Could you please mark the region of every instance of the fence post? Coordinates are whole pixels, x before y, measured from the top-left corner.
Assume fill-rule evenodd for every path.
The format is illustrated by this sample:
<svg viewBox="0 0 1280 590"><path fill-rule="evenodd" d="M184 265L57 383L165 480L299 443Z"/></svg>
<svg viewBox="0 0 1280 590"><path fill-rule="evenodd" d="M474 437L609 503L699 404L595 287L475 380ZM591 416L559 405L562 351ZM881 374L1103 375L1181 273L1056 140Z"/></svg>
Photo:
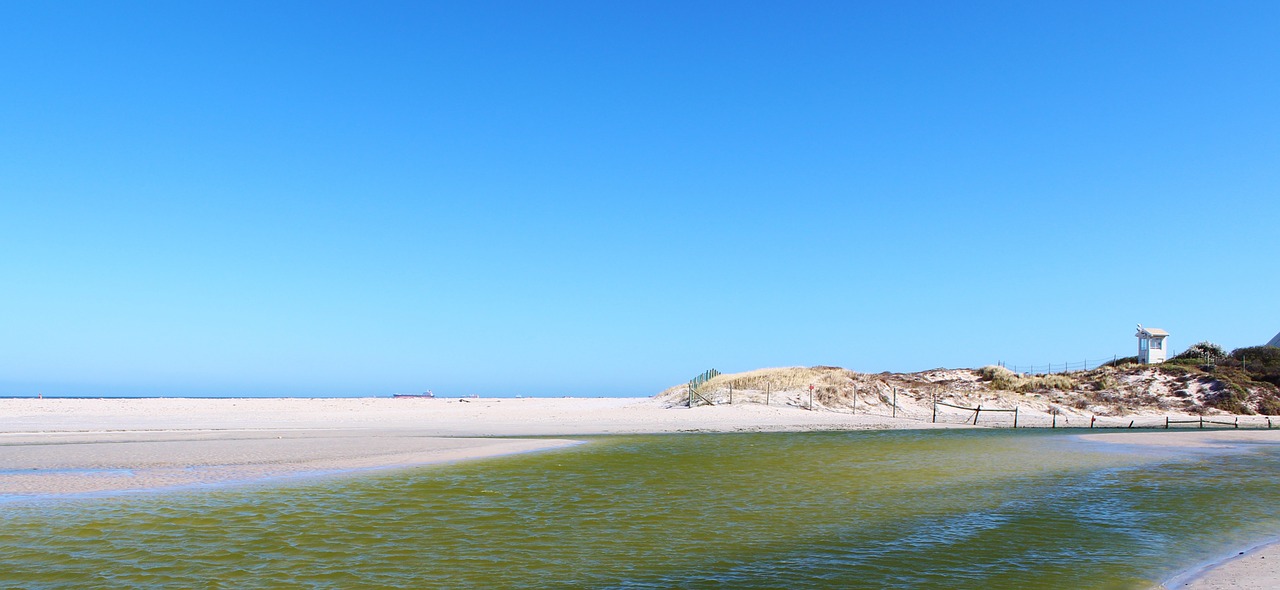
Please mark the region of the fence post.
<svg viewBox="0 0 1280 590"><path fill-rule="evenodd" d="M1132 429L1134 425L1135 420L1131 420L1131 421L1128 427L1130 429Z"/></svg>
<svg viewBox="0 0 1280 590"><path fill-rule="evenodd" d="M769 406L770 404L771 382L766 382L766 406Z"/></svg>
<svg viewBox="0 0 1280 590"><path fill-rule="evenodd" d="M729 385L729 404L733 406L733 385L731 382Z"/></svg>
<svg viewBox="0 0 1280 590"><path fill-rule="evenodd" d="M981 405L979 404L975 410L974 423L975 427L978 423L978 421L981 409Z"/></svg>
<svg viewBox="0 0 1280 590"><path fill-rule="evenodd" d="M1091 429L1094 428L1094 424L1096 421L1096 416L1091 416L1090 427Z"/></svg>
<svg viewBox="0 0 1280 590"><path fill-rule="evenodd" d="M897 391L896 387L893 388L892 413L892 417L896 418L897 402L896 404Z"/></svg>
<svg viewBox="0 0 1280 590"><path fill-rule="evenodd" d="M1165 429L1169 429L1170 427L1170 418L1166 416L1166 424Z"/></svg>
<svg viewBox="0 0 1280 590"><path fill-rule="evenodd" d="M855 383L854 387L853 398L853 414L856 415L857 404L858 396L858 387Z"/></svg>
<svg viewBox="0 0 1280 590"><path fill-rule="evenodd" d="M1056 428L1056 421L1057 413L1053 413L1052 416L1052 423L1051 428Z"/></svg>
<svg viewBox="0 0 1280 590"><path fill-rule="evenodd" d="M1018 421L1019 407L1015 405L1014 413L1014 417L1013 428L1016 429Z"/></svg>
<svg viewBox="0 0 1280 590"><path fill-rule="evenodd" d="M1203 429L1204 425L1204 420L1203 416L1200 416L1199 421L1199 428L1202 429Z"/></svg>
<svg viewBox="0 0 1280 590"><path fill-rule="evenodd" d="M1235 419L1235 428L1238 429L1239 429L1239 419L1238 415Z"/></svg>

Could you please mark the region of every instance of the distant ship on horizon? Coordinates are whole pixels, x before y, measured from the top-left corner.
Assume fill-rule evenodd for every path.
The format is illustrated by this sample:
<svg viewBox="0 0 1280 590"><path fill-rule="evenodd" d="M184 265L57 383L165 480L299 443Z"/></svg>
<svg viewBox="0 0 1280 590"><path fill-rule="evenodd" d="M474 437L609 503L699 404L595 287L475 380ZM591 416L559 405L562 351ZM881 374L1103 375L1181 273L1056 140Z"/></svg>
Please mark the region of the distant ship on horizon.
<svg viewBox="0 0 1280 590"><path fill-rule="evenodd" d="M432 391L428 390L427 392L421 393L393 393L392 398L433 398L435 397Z"/></svg>

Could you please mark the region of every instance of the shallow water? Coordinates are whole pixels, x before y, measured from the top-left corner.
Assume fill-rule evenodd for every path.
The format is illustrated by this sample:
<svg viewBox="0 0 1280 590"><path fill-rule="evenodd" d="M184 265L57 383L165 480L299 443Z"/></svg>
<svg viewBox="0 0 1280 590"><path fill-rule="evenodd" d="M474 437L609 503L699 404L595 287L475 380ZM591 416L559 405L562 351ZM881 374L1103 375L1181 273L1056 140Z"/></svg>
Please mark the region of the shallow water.
<svg viewBox="0 0 1280 590"><path fill-rule="evenodd" d="M1059 433L996 431L711 434L602 437L578 447L460 464L278 485L5 505L0 520L0 583L26 587L297 587L893 588L1145 588L1198 561L1280 532L1280 448L1260 445L1232 450L1159 450L1085 443Z"/></svg>

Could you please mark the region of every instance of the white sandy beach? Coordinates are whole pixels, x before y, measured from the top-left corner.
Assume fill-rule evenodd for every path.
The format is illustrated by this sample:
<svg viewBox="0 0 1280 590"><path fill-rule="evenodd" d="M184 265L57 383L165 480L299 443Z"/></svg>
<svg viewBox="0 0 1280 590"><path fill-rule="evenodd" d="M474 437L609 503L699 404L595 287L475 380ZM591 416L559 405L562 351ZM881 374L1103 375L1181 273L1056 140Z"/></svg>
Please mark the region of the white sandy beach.
<svg viewBox="0 0 1280 590"><path fill-rule="evenodd" d="M268 398L212 399L172 398L124 399L0 399L0 433L177 430L310 429L351 429L372 428L411 429L429 436L541 436L702 431L782 431L875 428L917 428L933 426L919 421L861 414L810 411L794 406L751 404L708 406L693 408L673 407L650 398L488 398L454 399L398 398Z"/></svg>
<svg viewBox="0 0 1280 590"><path fill-rule="evenodd" d="M795 407L748 405L675 409L647 398L402 399L384 398L303 399L299 398L207 399L174 398L108 399L0 399L0 495L27 496L129 491L259 480L302 474L421 465L544 449L573 443L563 439L521 439L492 437L563 436L595 434L879 428L919 428L925 425L910 420L809 411Z"/></svg>
<svg viewBox="0 0 1280 590"><path fill-rule="evenodd" d="M570 437L583 435L694 432L734 432L973 427L875 415L809 411L803 407L750 404L682 408L648 398L405 399L380 398L108 399L0 399L0 497L20 498L135 491L268 480L283 477L430 464L541 450L572 444L568 438L521 439L517 437ZM1177 583L1178 589L1271 588L1280 586L1280 547L1272 546L1249 552ZM1142 445L1204 446L1249 443L1280 444L1280 430L1151 430L1102 432L1083 435L1087 440Z"/></svg>

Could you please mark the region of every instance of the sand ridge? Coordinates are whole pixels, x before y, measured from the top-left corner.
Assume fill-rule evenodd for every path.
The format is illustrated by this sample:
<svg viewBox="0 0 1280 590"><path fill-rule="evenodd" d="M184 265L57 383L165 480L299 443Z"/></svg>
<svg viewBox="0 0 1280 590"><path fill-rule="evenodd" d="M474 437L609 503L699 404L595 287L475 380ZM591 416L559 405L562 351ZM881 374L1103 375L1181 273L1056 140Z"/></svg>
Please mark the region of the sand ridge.
<svg viewBox="0 0 1280 590"><path fill-rule="evenodd" d="M254 482L368 470L416 466L556 448L576 443L566 439L441 438L394 430L360 430L231 430L133 431L0 435L0 499L14 500L35 497L69 496L110 492L130 492Z"/></svg>

